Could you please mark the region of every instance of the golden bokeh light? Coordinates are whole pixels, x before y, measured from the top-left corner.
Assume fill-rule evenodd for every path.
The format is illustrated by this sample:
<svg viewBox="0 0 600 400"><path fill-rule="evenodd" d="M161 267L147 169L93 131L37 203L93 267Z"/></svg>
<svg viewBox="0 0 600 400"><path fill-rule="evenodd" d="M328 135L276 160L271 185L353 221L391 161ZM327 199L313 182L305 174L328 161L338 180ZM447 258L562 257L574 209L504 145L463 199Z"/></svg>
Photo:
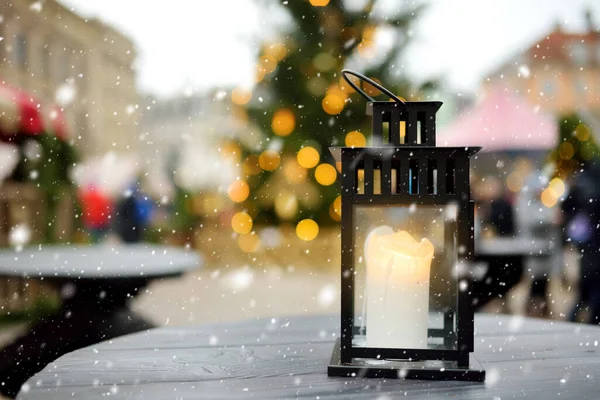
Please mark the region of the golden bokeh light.
<svg viewBox="0 0 600 400"><path fill-rule="evenodd" d="M277 215L280 219L285 220L289 220L295 217L298 210L298 199L296 195L292 193L288 192L284 192L275 198L274 204L274 208Z"/></svg>
<svg viewBox="0 0 600 400"><path fill-rule="evenodd" d="M297 160L301 167L309 169L313 168L319 163L320 159L320 155L318 151L312 147L308 146L301 149L300 150L297 155Z"/></svg>
<svg viewBox="0 0 600 400"><path fill-rule="evenodd" d="M287 49L284 43L272 43L264 47L263 53L267 56L273 57L275 60L280 61L286 57L287 53Z"/></svg>
<svg viewBox="0 0 600 400"><path fill-rule="evenodd" d="M249 253L253 253L259 250L261 245L260 238L254 232L252 233L240 235L238 239L238 245L243 252Z"/></svg>
<svg viewBox="0 0 600 400"><path fill-rule="evenodd" d="M237 203L240 203L244 201L248 198L250 191L248 184L242 180L236 180L229 185L228 190L228 195L231 200Z"/></svg>
<svg viewBox="0 0 600 400"><path fill-rule="evenodd" d="M514 171L510 174L509 174L506 180L506 184L508 188L508 189L514 193L519 192L522 188L524 183L524 179L522 174L518 171Z"/></svg>
<svg viewBox="0 0 600 400"><path fill-rule="evenodd" d="M343 111L345 104L345 102L343 98L337 94L327 94L322 101L322 107L325 112L330 115L337 115Z"/></svg>
<svg viewBox="0 0 600 400"><path fill-rule="evenodd" d="M306 168L302 167L295 158L288 158L284 163L283 168L284 174L288 182L295 184L303 183L306 179L307 175L307 171Z"/></svg>
<svg viewBox="0 0 600 400"><path fill-rule="evenodd" d="M258 163L261 169L268 171L272 171L278 168L280 164L281 158L280 160L280 155L276 152L272 150L264 150L260 155L258 159Z"/></svg>
<svg viewBox="0 0 600 400"><path fill-rule="evenodd" d="M247 176L258 175L262 170L258 164L259 160L259 159L258 155L252 154L246 158L242 164L242 169L243 171Z"/></svg>
<svg viewBox="0 0 600 400"><path fill-rule="evenodd" d="M573 156L574 154L574 150L573 145L569 142L563 142L559 147L559 154L561 158L565 160L570 160Z"/></svg>
<svg viewBox="0 0 600 400"><path fill-rule="evenodd" d="M346 81L343 76L339 78L339 86L341 90L348 94L355 92L355 91ZM357 85L358 86L360 83L357 84ZM352 77L349 78L352 79Z"/></svg>
<svg viewBox="0 0 600 400"><path fill-rule="evenodd" d="M541 196L541 201L544 206L548 208L551 208L555 206L559 198L555 195L554 191L549 188L547 188L542 191Z"/></svg>
<svg viewBox="0 0 600 400"><path fill-rule="evenodd" d="M322 163L315 170L315 178L319 184L324 186L328 186L336 182L337 176L337 172L335 168L331 165L326 163Z"/></svg>
<svg viewBox="0 0 600 400"><path fill-rule="evenodd" d="M293 131L295 127L295 117L293 112L288 109L284 108L275 112L273 116L271 126L274 133L279 136L286 136L290 135Z"/></svg>
<svg viewBox="0 0 600 400"><path fill-rule="evenodd" d="M251 99L252 97L252 91L248 89L240 87L237 87L233 89L231 95L232 102L238 105L244 105L248 103Z"/></svg>
<svg viewBox="0 0 600 400"><path fill-rule="evenodd" d="M566 188L565 184L563 180L557 177L553 179L549 182L548 189L551 190L556 197L557 199L563 196L565 192Z"/></svg>
<svg viewBox="0 0 600 400"><path fill-rule="evenodd" d="M367 142L365 137L361 132L357 131L352 131L347 134L345 138L345 145L349 147L366 147Z"/></svg>
<svg viewBox="0 0 600 400"><path fill-rule="evenodd" d="M233 215L231 220L231 224L232 228L236 233L241 234L245 234L249 233L252 229L253 221L250 215L245 212L238 212Z"/></svg>
<svg viewBox="0 0 600 400"><path fill-rule="evenodd" d="M578 124L575 130L575 134L578 140L581 141L586 141L589 139L590 135L590 128L586 125L581 123L579 124Z"/></svg>
<svg viewBox="0 0 600 400"><path fill-rule="evenodd" d="M329 4L330 0L310 0L310 4L314 6L326 6Z"/></svg>
<svg viewBox="0 0 600 400"><path fill-rule="evenodd" d="M374 97L381 95L381 91L371 84L367 82L363 82L363 89L369 96ZM371 77L371 80L375 81L376 83L381 84L381 82L379 79Z"/></svg>
<svg viewBox="0 0 600 400"><path fill-rule="evenodd" d="M221 149L221 155L225 158L233 161L237 163L241 159L242 150L239 144L232 140L227 140L222 144Z"/></svg>
<svg viewBox="0 0 600 400"><path fill-rule="evenodd" d="M331 218L335 220L336 221L340 221L341 219L341 196L338 196L330 206L330 210L329 211Z"/></svg>
<svg viewBox="0 0 600 400"><path fill-rule="evenodd" d="M296 229L296 233L298 237L302 240L307 241L311 241L315 239L318 235L319 231L319 227L317 223L313 220L309 219L304 219L297 224Z"/></svg>
<svg viewBox="0 0 600 400"><path fill-rule="evenodd" d="M262 70L264 73L266 75L271 73L276 69L277 65L277 61L274 57L268 56L263 56L259 58L257 66L258 70Z"/></svg>

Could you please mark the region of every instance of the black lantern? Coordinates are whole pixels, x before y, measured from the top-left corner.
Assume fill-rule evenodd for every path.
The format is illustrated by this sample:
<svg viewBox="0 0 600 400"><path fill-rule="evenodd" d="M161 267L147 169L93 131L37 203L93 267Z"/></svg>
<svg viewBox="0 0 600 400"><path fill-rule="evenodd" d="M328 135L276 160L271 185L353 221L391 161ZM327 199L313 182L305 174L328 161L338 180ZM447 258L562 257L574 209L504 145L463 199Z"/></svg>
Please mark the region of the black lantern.
<svg viewBox="0 0 600 400"><path fill-rule="evenodd" d="M341 162L342 235L341 298L341 335L336 343L328 370L328 376L345 376L483 381L486 373L472 356L474 337L474 317L467 276L467 263L473 255L473 203L470 199L469 168L470 157L481 149L472 147L436 147L435 115L442 102L404 102L384 87L357 72L343 70L347 83L369 100L366 113L372 116L372 146L363 148L347 147L334 147L330 149L337 162ZM393 101L374 101L347 76L352 75L373 85L390 97Z"/></svg>

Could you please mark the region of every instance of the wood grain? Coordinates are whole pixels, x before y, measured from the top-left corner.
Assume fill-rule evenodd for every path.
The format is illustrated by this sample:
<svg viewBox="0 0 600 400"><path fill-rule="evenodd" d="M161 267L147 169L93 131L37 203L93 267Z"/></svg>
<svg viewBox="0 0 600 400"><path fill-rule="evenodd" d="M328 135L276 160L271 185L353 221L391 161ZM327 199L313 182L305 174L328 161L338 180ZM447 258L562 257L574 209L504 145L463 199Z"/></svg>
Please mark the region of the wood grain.
<svg viewBox="0 0 600 400"><path fill-rule="evenodd" d="M62 357L29 380L19 395L18 399L104 399L108 394L127 399L266 399L293 398L388 399L406 396L411 399L509 399L517 398L540 399L598 399L600 395L600 358L598 352L600 327L495 315L477 315L475 355L487 371L487 383L330 378L325 373L337 331L338 318L330 316L281 318L236 323L177 328L160 328L123 337L73 352Z"/></svg>

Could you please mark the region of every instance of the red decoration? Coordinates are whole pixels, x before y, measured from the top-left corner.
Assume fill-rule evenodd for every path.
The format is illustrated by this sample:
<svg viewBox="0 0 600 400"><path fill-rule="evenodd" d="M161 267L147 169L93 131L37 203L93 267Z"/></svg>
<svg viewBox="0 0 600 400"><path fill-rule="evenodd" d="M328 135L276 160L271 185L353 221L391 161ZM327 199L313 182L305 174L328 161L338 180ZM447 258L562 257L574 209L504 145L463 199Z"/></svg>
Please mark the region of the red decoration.
<svg viewBox="0 0 600 400"><path fill-rule="evenodd" d="M91 187L80 194L80 200L82 208L82 216L84 224L86 227L95 229L107 227L109 225L112 212L112 203L109 198L94 187Z"/></svg>

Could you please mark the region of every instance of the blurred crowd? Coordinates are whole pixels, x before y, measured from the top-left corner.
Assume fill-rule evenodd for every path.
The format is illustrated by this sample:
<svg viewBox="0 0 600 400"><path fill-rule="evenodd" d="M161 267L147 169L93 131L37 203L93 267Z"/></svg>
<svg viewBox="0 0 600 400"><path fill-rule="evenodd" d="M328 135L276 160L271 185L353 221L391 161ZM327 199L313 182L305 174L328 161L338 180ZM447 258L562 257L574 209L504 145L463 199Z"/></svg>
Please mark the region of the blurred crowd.
<svg viewBox="0 0 600 400"><path fill-rule="evenodd" d="M595 139L589 128L574 115L561 121L558 144L537 167L525 158L516 161L514 166L526 172L518 191L511 190L510 178L494 175L473 178L473 196L476 202L476 240L480 242L497 238L507 238L506 246L511 246L511 240L532 244L531 250L521 265L506 264L501 260L489 263L485 278L492 294L501 297L523 279L529 283L529 299L526 311L531 315L549 317L549 281L554 280L559 281L562 287L568 287L564 272L566 255L575 253L578 260L578 278L575 302L567 316L568 320L598 324L600 320L600 237L598 230L600 222L600 159ZM543 243L543 251L538 251L535 243Z"/></svg>

